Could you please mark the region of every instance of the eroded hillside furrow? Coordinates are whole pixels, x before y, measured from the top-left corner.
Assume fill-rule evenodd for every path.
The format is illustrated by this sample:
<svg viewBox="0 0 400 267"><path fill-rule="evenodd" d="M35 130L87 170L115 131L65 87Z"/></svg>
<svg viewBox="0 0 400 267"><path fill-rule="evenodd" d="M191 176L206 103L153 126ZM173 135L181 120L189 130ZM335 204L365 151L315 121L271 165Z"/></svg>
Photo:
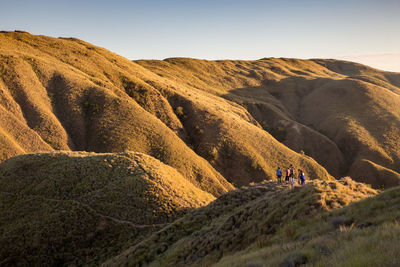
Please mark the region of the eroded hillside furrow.
<svg viewBox="0 0 400 267"><path fill-rule="evenodd" d="M246 109L230 101L208 94L192 90L193 91L173 92L169 98L170 103L174 107L188 134L188 145L192 147L196 153L209 161L221 174L232 182L238 185L244 185L252 181L261 181L274 175L273 165L279 165L284 163L289 164L289 159L293 158L297 161L296 156L292 151L288 151L286 156L274 153L277 148L280 144L276 140L271 141L270 135L263 131L261 127L255 119L248 113ZM311 171L313 163L307 160L303 161L300 160L302 167L309 169L313 177L321 177L326 176L322 173L317 174Z"/></svg>
<svg viewBox="0 0 400 267"><path fill-rule="evenodd" d="M398 136L400 98L397 93L399 75L380 71L355 63L331 60L306 60L274 58L251 61L235 60L206 61L183 58L172 58L164 60L142 60L133 62L103 49L73 38L53 38L17 32L0 33L1 73L9 95L3 94L0 104L16 116L41 137L35 143L45 142L54 149L117 152L129 150L150 154L175 168L197 186L217 196L233 188L227 181L242 185L266 179L274 179L276 166L286 167L291 164L306 171L308 178L332 179L331 174L336 177L351 175L362 181L377 181L366 172L359 172L363 167L380 166L398 173L399 161ZM13 138L3 138L4 160L21 152L20 148L30 147L11 127L3 124L3 131ZM377 186L392 186L398 183L390 177L390 184L383 181L386 171ZM30 135L26 129L21 135Z"/></svg>
<svg viewBox="0 0 400 267"><path fill-rule="evenodd" d="M75 94L73 86L59 73L55 73L49 81L46 89L51 100L54 111L54 113L57 117L67 133L69 138L69 146L71 150L75 150L82 151L86 150L87 144L87 128L82 112L83 108L81 107L84 103L83 99Z"/></svg>
<svg viewBox="0 0 400 267"><path fill-rule="evenodd" d="M50 111L53 120L42 120L40 126L34 129L55 148L104 152L113 152L131 150L149 154L176 168L196 185L217 195L232 188L225 178L237 184L245 184L254 180L272 179L275 166L283 159L288 163L290 159L310 172L310 177L329 178L325 170L311 160L303 159L288 149L288 158L273 151L284 149L278 142L272 141L272 148L268 151L271 137L260 132L260 126L244 108L228 102L210 94L204 94L201 89L192 93L192 89L168 78L163 78L141 66L109 52L78 40L72 39L68 40L34 36L27 33L2 33L4 51L19 50L15 55L16 59L23 53L23 58L30 67L31 76L37 81L37 86L30 85L31 93L42 95L43 99L29 97L29 103L35 106L46 106L47 110L39 109L37 115L44 119ZM187 103L192 103L194 112L187 118L185 129L175 113L180 105L169 105L174 95L183 97ZM204 82L208 80L199 73L195 75ZM182 140L191 145L201 157L197 155ZM211 165L223 172L226 177L222 177ZM260 151L260 142L266 145ZM47 132L55 132L50 137ZM234 81L227 76L227 81ZM65 136L58 136L59 131ZM249 144L244 140L252 140ZM60 128L54 130L55 125ZM260 140L255 136L262 136ZM242 133L247 133L245 138ZM252 76L257 77L255 72Z"/></svg>
<svg viewBox="0 0 400 267"><path fill-rule="evenodd" d="M64 129L58 120L54 115L50 101L47 95L46 89L42 85L28 63L20 59L16 59L12 64L14 67L7 70L3 77L4 83L7 87L14 100L18 105L21 112L28 127L37 132L43 140L55 149L69 150L68 143L68 136ZM15 78L11 78L14 76L7 76L12 73L16 74Z"/></svg>
<svg viewBox="0 0 400 267"><path fill-rule="evenodd" d="M133 81L127 78L123 78L122 83L124 91L144 109L155 116L163 122L167 126L177 135L184 140L187 138L187 134L181 123L167 99L157 90L152 86L142 81Z"/></svg>
<svg viewBox="0 0 400 267"><path fill-rule="evenodd" d="M400 180L396 181L389 175L387 184L380 177L378 183L374 176L361 170L363 165L367 170L371 167L365 159L397 173L399 162L399 145L398 132L391 126L400 124L400 103L398 81L399 74L381 71L356 63L343 61L318 59L312 60L304 60L281 58L273 58L254 61L211 61L180 58L175 58L162 61L152 60L147 61L141 60L136 62L154 72L178 83L226 98L245 107L264 129L291 149L311 156L332 174L337 177L349 175L361 181L370 182L376 186L394 186L399 184Z"/></svg>
<svg viewBox="0 0 400 267"><path fill-rule="evenodd" d="M177 169L197 186L218 195L233 188L209 163L194 153L181 139L185 134L181 124L167 100L156 90L142 81L142 77L156 76L138 65L102 49L98 49L87 44L90 49L78 42L44 37L38 37L23 33L12 36L4 34L0 35L5 53L10 53L12 46L18 50L13 57L13 61L9 63L5 57L2 67L7 89L12 88L12 102L16 100L17 108L22 110L21 116L33 130L39 134L43 140L57 150L80 150L102 152L117 152L129 150L136 151L152 155ZM4 138L4 159L21 153L21 150L11 144L9 138ZM30 50L29 46L19 44L19 39L24 39L26 43L41 47ZM4 125L5 132L12 132L8 125ZM6 101L2 101L2 106L11 107ZM69 53L61 51L59 47L64 47ZM21 148L28 144L18 144ZM41 53L44 48L47 53ZM105 80L104 73L108 73ZM14 140L22 140L15 137Z"/></svg>
<svg viewBox="0 0 400 267"><path fill-rule="evenodd" d="M295 151L299 153L303 153L310 156L327 169L329 173L336 177L340 177L345 175L349 167L345 165L343 154L338 145L322 133L315 130L299 122L294 119L292 114L283 112L280 107L262 100L244 100L240 95L240 100L230 92L226 97L243 105L262 127L266 131L279 141Z"/></svg>

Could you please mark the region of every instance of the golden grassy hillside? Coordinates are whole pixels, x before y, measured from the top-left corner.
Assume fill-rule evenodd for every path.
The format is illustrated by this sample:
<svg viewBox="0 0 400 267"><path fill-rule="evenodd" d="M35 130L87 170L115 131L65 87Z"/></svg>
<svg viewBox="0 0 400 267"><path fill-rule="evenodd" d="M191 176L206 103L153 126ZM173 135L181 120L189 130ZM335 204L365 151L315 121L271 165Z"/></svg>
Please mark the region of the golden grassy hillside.
<svg viewBox="0 0 400 267"><path fill-rule="evenodd" d="M302 187L291 189L273 182L267 182L229 192L207 206L193 211L172 224L157 232L138 244L130 248L118 256L106 262L103 266L185 266L189 265L208 266L220 260L223 256L245 249L254 244L261 246L268 246L275 243L282 236L297 237L301 234L292 226L294 222L304 222L309 218L314 218L325 211L337 209L376 194L376 190L375 190L348 178L331 182L315 180Z"/></svg>
<svg viewBox="0 0 400 267"><path fill-rule="evenodd" d="M206 90L199 90L185 82L171 77L163 77L158 73L103 49L73 38L53 38L17 32L2 32L0 36L0 92L1 132L1 160L27 152L58 150L68 150L108 152L135 151L151 155L176 169L196 186L216 196L234 188L229 182L239 185L244 185L250 182L273 178L277 165L286 166L291 163L305 170L309 178L332 179L327 171L310 157L295 152L272 137L244 107ZM16 131L15 124L22 130Z"/></svg>
<svg viewBox="0 0 400 267"><path fill-rule="evenodd" d="M149 154L175 168L185 177L201 188L217 196L233 188L208 162L194 153L180 137L184 131L179 120L165 98L149 83L158 76L130 61L105 50L74 39L58 39L21 33L0 33L0 65L1 81L0 85L1 139L1 161L14 155L28 152L56 150L79 150L101 152L119 152L129 150ZM149 80L147 84L143 79Z"/></svg>
<svg viewBox="0 0 400 267"><path fill-rule="evenodd" d="M302 220L296 220L289 223L272 239L267 243L255 243L244 250L224 257L213 266L292 266L305 265L316 266L342 266L346 267L361 266L398 266L400 262L400 227L399 223L400 215L400 187L395 187L370 198L357 202L343 208L321 214Z"/></svg>
<svg viewBox="0 0 400 267"><path fill-rule="evenodd" d="M398 259L395 251L399 228L392 220L398 220L398 187L383 193L377 197L348 205L379 193L375 189L347 178L336 180L332 178L348 175L378 187L390 187L400 183L400 74L385 72L350 62L331 60L264 59L253 61L211 61L179 58L132 61L75 38L54 38L21 32L0 32L0 265L130 265L171 266L219 264L223 266L252 264L277 265L309 263L324 266L331 262L351 266L375 260L376 265L388 265L388 252ZM308 184L294 189L268 181L274 179L277 165L285 169L290 163L306 172ZM374 259L363 257L361 252L372 252L366 241L377 242L387 236L385 227L392 227L391 247ZM354 253L352 246L360 249ZM346 257L346 261L335 255Z"/></svg>
<svg viewBox="0 0 400 267"><path fill-rule="evenodd" d="M400 180L400 131L400 74L381 71L355 63L343 61L318 59L312 60L304 60L280 58L272 58L253 61L237 61L227 60L211 61L182 58L172 58L161 61L156 60L136 61L140 65L164 77L181 84L233 101L246 108L259 125L288 147L298 152L302 151L313 158L336 177L348 175L362 181L379 186L391 186L398 185Z"/></svg>
<svg viewBox="0 0 400 267"><path fill-rule="evenodd" d="M184 214L189 210L203 206L215 199L212 195L197 188L174 169L149 156L139 153L131 153L101 154L81 152L53 152L21 155L0 163L0 236L0 265L24 265L35 266L69 264L82 265L96 265L138 241L153 231L159 229Z"/></svg>

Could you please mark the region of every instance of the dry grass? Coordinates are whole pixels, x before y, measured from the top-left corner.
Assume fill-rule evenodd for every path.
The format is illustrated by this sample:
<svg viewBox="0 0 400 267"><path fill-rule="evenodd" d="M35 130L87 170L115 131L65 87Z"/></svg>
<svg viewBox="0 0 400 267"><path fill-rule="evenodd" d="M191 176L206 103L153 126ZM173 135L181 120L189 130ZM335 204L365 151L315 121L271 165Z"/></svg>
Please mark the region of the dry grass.
<svg viewBox="0 0 400 267"><path fill-rule="evenodd" d="M242 266L248 266L249 263L256 263L260 266L281 266L288 263L288 259L292 259L301 255L307 266L346 266L350 267L357 266L397 266L399 263L399 246L400 230L398 224L394 223L386 223L375 227L363 229L354 229L345 233L339 233L332 235L326 235L322 234L321 237L316 237L306 242L302 241L297 241L289 243L272 245L261 249L240 252L224 258L219 262L212 265L220 267L227 266L237 267Z"/></svg>
<svg viewBox="0 0 400 267"><path fill-rule="evenodd" d="M196 264L210 264L229 254L245 249L269 247L276 252L282 248L277 240L285 240L284 247L271 262L311 259L317 264L324 264L326 259L317 255L312 246L303 251L300 239L318 241L318 235L331 231L328 221L333 215L354 222L365 221L367 214L355 208L356 220L347 213L356 206L342 207L376 193L373 189L348 179L334 181L332 176L350 175L375 186L389 187L399 184L400 154L398 147L400 140L400 74L379 71L356 63L332 60L264 59L255 61L211 61L173 58L162 61L130 61L106 50L73 38L53 38L22 33L7 32L0 35L0 161L24 153L58 150L79 150L101 152L137 151L158 158L162 163L146 155L137 153L97 154L71 152L30 155L13 158L0 165L1 203L2 258L10 265L22 260L24 265L55 264L87 264L96 265L145 237L156 228L142 229L120 220L142 224L170 222L188 209L200 207L218 196L223 195L208 206L194 211L124 252L109 263ZM308 180L319 179L301 188L290 189L272 183L254 184L265 179L273 180L276 166L286 167L290 164L305 170ZM359 248L364 247L367 238L356 228L346 224L340 226L344 247L340 255L349 255L353 233L360 233ZM383 201L366 202L367 208L372 213L379 211L387 204ZM254 186L226 193L235 186L250 184ZM376 224L387 221L387 215L377 215ZM254 263L267 257L261 251ZM249 251L242 251L246 264ZM331 209L341 209L337 212L320 213ZM376 239L385 231L377 230ZM318 222L308 222L317 215ZM290 254L298 249L300 254Z"/></svg>
<svg viewBox="0 0 400 267"><path fill-rule="evenodd" d="M315 216L304 221L292 221L291 224L297 234L301 234L300 239L295 235L289 238L278 235L268 244L260 248L255 244L247 249L225 257L213 266L243 266L250 262L257 262L262 266L279 266L286 262L292 255L299 254L305 256L307 265L316 266L397 266L399 262L399 248L400 230L398 222L400 215L398 207L399 203L399 186L371 198L356 202L348 206ZM340 218L344 223L335 228L332 224L332 220Z"/></svg>
<svg viewBox="0 0 400 267"><path fill-rule="evenodd" d="M400 135L398 129L400 125L400 101L399 74L380 71L355 63L333 60L266 59L254 61L210 61L180 58L174 58L161 61L136 61L141 65L152 71L176 82L231 100L246 108L259 125L288 147L298 152L304 151L336 177L348 175L361 181L365 181L378 187L399 185L400 154L398 147ZM367 161L377 165L375 169L385 168L395 172L395 175L384 172L370 172L370 165Z"/></svg>
<svg viewBox="0 0 400 267"><path fill-rule="evenodd" d="M262 247L283 239L297 239L301 234L294 223L304 223L307 218L313 217L325 211L340 208L348 204L376 194L375 190L348 178L338 181L327 182L314 180L303 187L290 189L285 185L278 185L273 182L266 182L227 193L206 207L195 210L137 245L132 247L117 257L107 262L105 266L122 265L127 264L132 266L141 265L160 266L209 265L217 261L225 255L242 250L252 245Z"/></svg>
<svg viewBox="0 0 400 267"><path fill-rule="evenodd" d="M0 240L0 262L29 265L74 264L95 264L119 252L127 245L132 245L145 235L184 214L189 210L203 206L215 199L212 195L200 190L184 178L174 169L149 156L139 153L102 154L78 152L56 152L40 154L31 154L15 157L0 164L0 192L2 200L0 207L0 232L2 236Z"/></svg>
<svg viewBox="0 0 400 267"><path fill-rule="evenodd" d="M76 39L60 39L9 32L0 35L2 45L0 61L2 114L10 119L2 122L3 159L21 153L41 150L62 149L108 152L131 150L152 155L175 168L201 188L218 195L232 188L223 177L239 186L265 179L273 179L275 166L293 164L305 170L310 178L329 179L330 175L318 164L324 166L334 177L348 175L380 187L398 185L399 153L397 146L400 137L398 132L400 115L398 75L380 71L350 62L325 60L267 59L255 61L210 61L174 58L163 61L130 61L105 50ZM375 164L378 175L363 170L372 166L368 162ZM16 118L21 122L19 134L13 128ZM32 145L25 144L28 135ZM270 133L285 145L277 142ZM219 158L213 158L216 150ZM208 159L208 163L196 155ZM374 176L382 176L378 181Z"/></svg>
<svg viewBox="0 0 400 267"><path fill-rule="evenodd" d="M73 38L52 38L17 32L0 33L0 161L23 153L58 150L79 150L101 152L136 151L156 157L170 168L144 155L126 153L117 155L53 154L54 171L41 166L53 158L46 154L16 158L3 163L1 182L4 191L33 196L26 202L19 196L3 195L4 202L16 208L18 214L28 212L31 221L39 220L43 213L57 214L46 219L51 225L58 221L57 202L50 204L44 197L62 201L72 218L87 208L67 201L79 201L109 215L130 220L141 218L139 223L168 222L177 211L200 206L232 189L232 183L239 186L274 178L275 167L292 164L306 172L308 180L321 179L303 187L292 190L266 183L226 194L206 208L197 210L142 243L136 251L127 250L128 259L139 252L136 262L158 261L156 255L166 251L162 261L169 263L212 262L226 254L238 251L256 242L260 247L270 243L273 236L290 239L302 235L298 227L307 217L325 210L336 209L375 193L373 189L348 180L334 181L326 169L335 176L346 174L376 186L388 187L399 184L400 152L398 148L400 120L399 74L384 72L350 62L329 60L266 59L254 61L211 61L173 58L162 61L130 61L103 49ZM124 190L118 190L114 178L131 174L128 162L153 166L126 184ZM4 227L16 226L29 232L41 225L24 222L4 222ZM127 203L121 203L121 194L131 194L135 192ZM38 204L37 214L29 213L30 202ZM37 235L21 241L16 233L16 243L37 240ZM117 165L109 167L108 157L116 157ZM105 174L109 174L104 182L97 180ZM198 255L197 251L209 252L208 256ZM186 253L181 247L193 248ZM72 173L61 176L64 170Z"/></svg>
<svg viewBox="0 0 400 267"><path fill-rule="evenodd" d="M167 100L152 86L153 80L160 83L160 87L168 87L160 81L158 76L130 61L105 50L75 39L58 39L21 33L0 33L1 47L0 52L1 94L0 103L2 115L0 120L1 130L0 135L2 160L21 153L49 150L79 150L101 152L119 152L129 150L145 153L156 157L165 163L175 168L186 178L199 187L217 196L233 188L208 162L194 153L181 138L185 139L185 131Z"/></svg>
<svg viewBox="0 0 400 267"><path fill-rule="evenodd" d="M173 79L163 78L138 64L127 60L105 50L76 39L57 39L25 33L10 33L0 34L2 46L1 52L2 91L8 98L0 103L5 106L25 124L22 136L33 130L38 134L31 138L33 144L41 144L40 150L63 149L103 152L137 151L151 155L176 169L197 186L217 196L233 188L225 179L238 185L244 185L250 182L273 178L276 165L296 164L307 172L309 178L330 179L331 177L324 169L309 157L295 153L277 141L260 127L259 123L249 114L245 108L220 97L197 90ZM3 159L22 153L12 142L24 148L26 141L17 139L17 134L10 128L11 124L5 122L2 129L13 139L4 141ZM37 149L27 147L26 152L37 151ZM257 168L252 167L253 162L257 162Z"/></svg>

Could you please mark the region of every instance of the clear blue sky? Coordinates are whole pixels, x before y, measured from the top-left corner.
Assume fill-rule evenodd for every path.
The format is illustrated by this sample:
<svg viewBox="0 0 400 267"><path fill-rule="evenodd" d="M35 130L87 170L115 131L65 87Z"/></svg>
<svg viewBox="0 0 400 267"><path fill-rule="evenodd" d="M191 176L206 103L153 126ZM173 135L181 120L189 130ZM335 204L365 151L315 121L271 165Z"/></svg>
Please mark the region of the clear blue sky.
<svg viewBox="0 0 400 267"><path fill-rule="evenodd" d="M277 0L273 1L243 0L202 0L140 1L116 0L112 1L42 0L0 0L0 30L25 30L32 33L53 36L76 37L108 49L130 59L163 59L169 57L189 57L211 59L258 59L264 57L293 57L304 58L349 56L381 53L392 54L400 53L400 0Z"/></svg>

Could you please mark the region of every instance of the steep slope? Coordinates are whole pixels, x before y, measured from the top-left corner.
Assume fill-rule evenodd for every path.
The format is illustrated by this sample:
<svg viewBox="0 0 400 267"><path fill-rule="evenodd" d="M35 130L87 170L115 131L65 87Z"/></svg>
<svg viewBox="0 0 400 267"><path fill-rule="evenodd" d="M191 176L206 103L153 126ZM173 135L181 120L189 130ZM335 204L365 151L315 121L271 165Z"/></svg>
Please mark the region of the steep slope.
<svg viewBox="0 0 400 267"><path fill-rule="evenodd" d="M149 156L139 153L100 154L77 152L57 152L52 153L31 154L14 157L0 164L0 235L0 263L10 265L29 265L33 266L46 265L75 264L96 265L138 241L151 232L171 222L189 210L203 206L215 199L212 195L197 188L183 177L174 169Z"/></svg>
<svg viewBox="0 0 400 267"><path fill-rule="evenodd" d="M143 76L156 80L158 76L127 60L105 50L74 39L58 39L21 33L0 33L0 50L1 96L2 115L1 134L3 160L17 154L28 152L58 149L67 150L80 150L100 152L118 152L129 150L145 153L153 156L176 169L197 186L217 196L233 188L208 162L194 153L178 136L183 133L182 126L168 103L157 90L142 80ZM139 97L144 101L135 101L134 96ZM147 103L142 107L138 103Z"/></svg>
<svg viewBox="0 0 400 267"><path fill-rule="evenodd" d="M17 133L8 122L2 124L0 139L3 148L0 161L20 153L55 149L102 152L136 151L150 155L175 168L196 186L217 196L233 188L230 182L241 185L273 178L275 168L279 165L294 165L305 170L310 178L329 179L333 178L325 169L311 158L293 151L279 142L263 129L244 107L223 98L169 78L165 78L135 63L103 49L73 38L54 38L31 35L27 33L3 32L0 36L0 70L1 76L0 89L2 112L8 116L14 115L25 128ZM33 145L26 144L26 139L28 134Z"/></svg>
<svg viewBox="0 0 400 267"><path fill-rule="evenodd" d="M272 58L253 61L211 61L180 58L172 58L161 61L154 60L144 61L137 61L137 63L158 74L173 81L231 100L245 107L259 125L288 147L298 152L303 152L312 157L336 177L347 175L377 186L391 186L398 185L400 180L400 134L398 130L400 126L400 74L381 71L351 62L318 59L314 60L280 59ZM388 169L390 173L386 172L379 172L380 169ZM375 178L378 171L380 179Z"/></svg>
<svg viewBox="0 0 400 267"><path fill-rule="evenodd" d="M277 235L294 230L289 229L293 221L314 217L321 212L342 207L351 203L376 194L376 191L348 178L330 182L316 180L303 187L292 189L270 182L229 192L207 206L194 211L154 234L147 239L127 250L117 257L106 262L103 266L139 266L143 265L156 266L183 266L190 265L207 266L219 260L223 255L242 250L255 243L266 244Z"/></svg>

